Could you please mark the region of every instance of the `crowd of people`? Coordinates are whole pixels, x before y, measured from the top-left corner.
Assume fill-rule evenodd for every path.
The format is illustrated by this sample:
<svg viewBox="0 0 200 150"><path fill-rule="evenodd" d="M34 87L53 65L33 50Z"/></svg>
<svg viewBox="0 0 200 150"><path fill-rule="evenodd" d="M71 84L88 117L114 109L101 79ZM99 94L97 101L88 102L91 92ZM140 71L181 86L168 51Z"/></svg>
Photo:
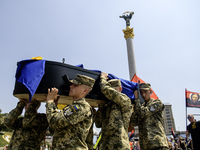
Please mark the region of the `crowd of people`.
<svg viewBox="0 0 200 150"><path fill-rule="evenodd" d="M132 139L130 141L130 150L140 150L140 145L138 140Z"/></svg>
<svg viewBox="0 0 200 150"><path fill-rule="evenodd" d="M168 147L169 145L169 150L194 150L193 143L191 138L184 138L180 136L178 137L180 138L174 138L172 134L169 139L167 136ZM143 150L141 149L140 149L140 145L138 139L136 139L132 138L131 140L130 138L130 149L133 150Z"/></svg>
<svg viewBox="0 0 200 150"><path fill-rule="evenodd" d="M168 139L169 149L170 150L192 150L194 149L192 143L192 139L184 138L180 136L179 137L178 139L174 139L174 138L172 135L170 138L166 138Z"/></svg>
<svg viewBox="0 0 200 150"><path fill-rule="evenodd" d="M70 85L69 96L73 97L73 102L65 107L61 110L56 109L59 100L58 89L54 87L48 89L48 93L46 99L46 114L37 113L37 110L40 106L40 102L36 100L28 101L21 98L16 107L8 115L4 122L6 126L11 127L14 131L9 144L5 149L12 150L39 150L42 140L44 140L47 127L53 136L53 139L51 149L56 150L93 150L93 124L95 123L96 127L101 129L101 138L96 149L101 150L163 150L174 150L182 148L187 143L180 139L176 142L167 138L164 132L163 121L163 115L164 105L160 99L152 99L151 96L152 92L150 83L140 83L138 89L134 90L135 99L132 105L130 98L127 95L122 93L121 81L118 79L108 79L108 74L103 72L100 74L100 87L101 91L108 100L108 102L99 103L97 111L89 105L89 104L85 99L86 95L91 91L95 82L93 78L83 75L78 74L73 80L69 80ZM200 128L199 123L192 119L190 119L191 115L187 117L191 123L188 127L186 134L189 136L190 132L193 139L192 146L192 150L199 150L197 141L198 141L197 135L199 135ZM130 142L128 135L128 128L138 126L139 130L139 141L131 140ZM24 109L25 107L25 113L24 117L19 117ZM139 98L139 92L144 101L142 104Z"/></svg>

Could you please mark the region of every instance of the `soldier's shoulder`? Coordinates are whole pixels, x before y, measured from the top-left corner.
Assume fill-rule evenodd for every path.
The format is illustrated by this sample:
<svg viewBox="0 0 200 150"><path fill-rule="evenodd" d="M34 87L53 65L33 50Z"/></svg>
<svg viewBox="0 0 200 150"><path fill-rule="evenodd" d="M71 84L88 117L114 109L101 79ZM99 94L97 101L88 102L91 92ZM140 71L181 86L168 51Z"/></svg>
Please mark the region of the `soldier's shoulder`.
<svg viewBox="0 0 200 150"><path fill-rule="evenodd" d="M164 106L164 105L160 99L151 99L151 102L147 105L156 107L161 108L159 107L163 108Z"/></svg>
<svg viewBox="0 0 200 150"><path fill-rule="evenodd" d="M153 102L156 103L161 103L163 102L159 99L153 99Z"/></svg>
<svg viewBox="0 0 200 150"><path fill-rule="evenodd" d="M69 107L75 112L89 112L91 109L91 107L88 102L84 101L86 102L76 103L73 104Z"/></svg>
<svg viewBox="0 0 200 150"><path fill-rule="evenodd" d="M77 103L73 103L74 106L77 105L81 107L87 107L85 108L90 107L89 103L88 102L84 100L85 101L78 101Z"/></svg>
<svg viewBox="0 0 200 150"><path fill-rule="evenodd" d="M131 101L129 97L125 94L120 92L116 92L116 97L120 99L129 100Z"/></svg>

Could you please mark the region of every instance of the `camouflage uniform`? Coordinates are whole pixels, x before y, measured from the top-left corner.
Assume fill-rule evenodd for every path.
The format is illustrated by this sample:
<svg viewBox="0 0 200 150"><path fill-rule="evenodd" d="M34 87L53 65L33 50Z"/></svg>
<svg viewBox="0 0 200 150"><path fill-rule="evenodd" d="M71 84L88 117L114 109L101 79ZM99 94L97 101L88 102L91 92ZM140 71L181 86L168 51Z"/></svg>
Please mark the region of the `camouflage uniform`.
<svg viewBox="0 0 200 150"><path fill-rule="evenodd" d="M94 145L93 144L93 135L94 137L93 132L93 128L94 120L96 112L95 108L94 110L93 108L93 122L91 127L90 128L88 135L86 139L86 144L87 142L88 148L89 150L93 150Z"/></svg>
<svg viewBox="0 0 200 150"><path fill-rule="evenodd" d="M93 124L92 122L92 126L91 126L87 137L86 140L87 145L89 150L93 150Z"/></svg>
<svg viewBox="0 0 200 150"><path fill-rule="evenodd" d="M8 147L8 150L39 150L41 141L44 139L48 125L47 119L45 114L40 114L36 112L36 108L39 104L39 102L35 100L34 100L26 111L24 117L17 118L21 115L21 114L26 103L22 101L18 102L17 107L11 111L5 119L4 122L6 126L14 130L14 132L10 141L10 143Z"/></svg>
<svg viewBox="0 0 200 150"><path fill-rule="evenodd" d="M73 103L67 106L62 110L59 113L54 102L48 102L46 105L46 113L50 128L53 129L53 136L52 149L57 150L88 150L88 148L86 142L86 138L88 134L93 121L92 119L93 115L92 114L92 110L90 106L85 100L85 98L83 98L73 102Z"/></svg>
<svg viewBox="0 0 200 150"><path fill-rule="evenodd" d="M142 106L139 99L135 99L135 102L134 111L132 114L130 122L131 122L131 126L138 126L139 128L139 136L140 148L143 150L148 150L161 149L166 150L168 149L168 145L165 133L164 134L163 119L163 114L164 104L160 101L162 100L156 99L157 100L151 99L147 104L143 103Z"/></svg>
<svg viewBox="0 0 200 150"><path fill-rule="evenodd" d="M104 77L101 77L101 92L111 101L104 105L105 104L99 104L99 108L96 115L95 120L96 127L101 128L102 135L101 136L101 142L100 149L107 150L130 150L130 148L128 136L128 130L131 113L131 107L132 109L131 101L128 96L115 90L116 89L112 88Z"/></svg>

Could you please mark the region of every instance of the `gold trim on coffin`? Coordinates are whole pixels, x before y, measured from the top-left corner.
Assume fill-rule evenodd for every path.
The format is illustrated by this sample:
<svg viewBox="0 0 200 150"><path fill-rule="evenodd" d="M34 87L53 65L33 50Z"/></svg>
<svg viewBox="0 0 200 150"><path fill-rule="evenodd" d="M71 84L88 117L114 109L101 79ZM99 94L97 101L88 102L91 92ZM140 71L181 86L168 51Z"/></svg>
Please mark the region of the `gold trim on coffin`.
<svg viewBox="0 0 200 150"><path fill-rule="evenodd" d="M61 110L62 109L67 105L72 103L73 101L72 97L68 96L65 96L61 95L59 99L57 107ZM100 100L94 99L86 98L86 101L93 107L97 107L99 103L105 103L105 101L104 100ZM35 94L32 99L35 99L42 102L46 102L46 98L47 94ZM25 99L29 99L29 94L14 94L15 97Z"/></svg>

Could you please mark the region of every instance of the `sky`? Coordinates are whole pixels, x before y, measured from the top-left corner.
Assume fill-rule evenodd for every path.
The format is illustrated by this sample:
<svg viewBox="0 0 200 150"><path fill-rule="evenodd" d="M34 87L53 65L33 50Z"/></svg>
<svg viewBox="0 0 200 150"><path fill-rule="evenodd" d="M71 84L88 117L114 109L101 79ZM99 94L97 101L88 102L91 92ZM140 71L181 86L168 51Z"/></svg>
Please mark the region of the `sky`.
<svg viewBox="0 0 200 150"><path fill-rule="evenodd" d="M126 11L133 11L134 14L130 22L130 27L133 27L134 34L133 43L137 70L137 75L146 82L151 83L153 89L164 104L171 104L175 122L176 130L186 131L185 87L188 91L200 92L199 83L200 71L199 67L200 63L199 59L200 55L200 0L194 0L122 0L99 1L89 0L82 1L80 0L61 0L57 1L53 0L0 0L0 49L1 53L0 64L1 101L0 106L2 113L7 113L15 107L18 101L13 95L15 80L15 75L17 67L17 62L34 57L40 56L47 60L61 62L64 57L66 63L71 65L84 64L85 69L94 69L113 74L118 77L128 80L130 80L129 73L127 52L126 41L122 30L126 28L126 24L124 19L119 17ZM194 108L188 108L186 113L200 114L200 109ZM45 107L43 103L39 111L45 113ZM196 116L195 118L200 120L200 117Z"/></svg>

